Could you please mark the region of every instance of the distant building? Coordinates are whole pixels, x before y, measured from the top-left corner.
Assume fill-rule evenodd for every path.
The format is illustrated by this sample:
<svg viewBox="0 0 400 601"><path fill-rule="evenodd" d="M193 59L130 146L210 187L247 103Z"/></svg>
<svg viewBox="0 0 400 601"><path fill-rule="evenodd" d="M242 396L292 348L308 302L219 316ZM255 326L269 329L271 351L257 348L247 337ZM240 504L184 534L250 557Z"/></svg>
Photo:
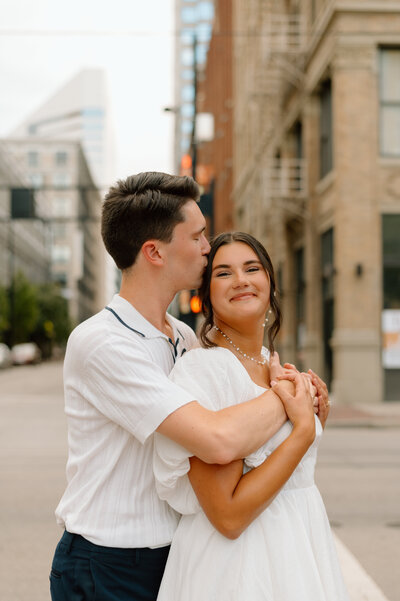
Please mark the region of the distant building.
<svg viewBox="0 0 400 601"><path fill-rule="evenodd" d="M102 308L105 302L104 288L105 272L104 249L100 235L100 218L101 196L91 175L86 159L79 142L62 139L42 139L24 138L3 140L3 145L10 160L17 164L25 174L26 185L36 188L35 197L42 199L40 204L36 209L37 216L43 219L45 223L35 222L37 227L46 228L49 239L50 265L46 277L61 284L63 294L68 301L71 318L77 323L89 317Z"/></svg>
<svg viewBox="0 0 400 601"><path fill-rule="evenodd" d="M39 284L47 281L50 273L49 246L50 242L47 229L41 221L15 218L11 221L11 207L12 191L28 187L30 183L29 179L18 160L11 156L6 146L0 140L0 286L8 288L14 276L20 271L34 283ZM39 207L44 208L44 198L39 195L37 199Z"/></svg>
<svg viewBox="0 0 400 601"><path fill-rule="evenodd" d="M195 105L197 93L195 77L195 68L200 77L205 65L211 34L214 15L214 4L212 0L175 0L175 25L177 33L176 37L175 54L175 106L171 109L175 114L174 155L174 168L176 173L180 172L182 156L191 152L193 122L196 109Z"/></svg>
<svg viewBox="0 0 400 601"><path fill-rule="evenodd" d="M334 0L297 1L259 0L248 3L237 0L233 3L235 40L234 183L235 225L260 237L271 253L281 290L284 319L280 345L283 357L302 367L312 367L328 381L337 402L346 403L400 400L400 23L400 6L393 2Z"/></svg>
<svg viewBox="0 0 400 601"><path fill-rule="evenodd" d="M102 69L83 69L33 112L9 135L13 138L21 138L59 139L80 141L94 180L101 189L108 188L114 177L114 140L109 98L105 74Z"/></svg>
<svg viewBox="0 0 400 601"><path fill-rule="evenodd" d="M232 50L233 46L232 25L232 0L216 0L214 22L206 63L198 88L198 104L197 108L199 113L212 113L214 121L214 134L212 140L198 144L196 176L198 183L203 186L212 204L213 232L215 234L232 229L234 215L232 197L233 173L233 107Z"/></svg>
<svg viewBox="0 0 400 601"><path fill-rule="evenodd" d="M100 69L84 69L70 80L37 109L30 114L9 136L14 140L21 139L25 145L27 156L27 166L33 185L39 188L44 180L43 167L36 164L36 141L43 156L53 157L45 168L47 181L51 180L54 185L62 184L62 177L69 178L68 165L63 165L64 157L62 147L64 142L71 141L80 142L92 180L92 186L97 186L99 190L97 201L100 207L105 192L114 179L114 144L113 127L108 90L104 71ZM119 273L103 246L103 257L99 256L99 269L103 271L103 261L107 265L101 279L103 288L96 293L102 297L101 304L111 297L119 286ZM53 232L53 244L63 246L62 240L57 243L57 227ZM44 150L48 141L49 151ZM79 183L75 177L74 182ZM53 183L58 178L59 182Z"/></svg>

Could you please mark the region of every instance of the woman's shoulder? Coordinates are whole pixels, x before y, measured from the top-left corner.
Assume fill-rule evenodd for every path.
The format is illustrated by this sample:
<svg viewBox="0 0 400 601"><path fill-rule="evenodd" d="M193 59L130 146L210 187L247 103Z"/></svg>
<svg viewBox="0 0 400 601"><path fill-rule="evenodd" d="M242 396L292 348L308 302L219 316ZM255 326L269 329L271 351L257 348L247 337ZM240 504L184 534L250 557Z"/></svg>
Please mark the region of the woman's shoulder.
<svg viewBox="0 0 400 601"><path fill-rule="evenodd" d="M176 363L170 374L170 378L176 383L194 395L193 397L203 405L210 409L216 410L242 401L246 379L236 358L229 350L222 347L214 347L208 348L198 347L184 354Z"/></svg>
<svg viewBox="0 0 400 601"><path fill-rule="evenodd" d="M204 367L209 366L215 367L219 366L226 367L230 364L235 363L235 357L229 350L222 347L211 347L207 348L199 346L188 351L179 359L176 365L180 365L181 367L198 366L200 365Z"/></svg>

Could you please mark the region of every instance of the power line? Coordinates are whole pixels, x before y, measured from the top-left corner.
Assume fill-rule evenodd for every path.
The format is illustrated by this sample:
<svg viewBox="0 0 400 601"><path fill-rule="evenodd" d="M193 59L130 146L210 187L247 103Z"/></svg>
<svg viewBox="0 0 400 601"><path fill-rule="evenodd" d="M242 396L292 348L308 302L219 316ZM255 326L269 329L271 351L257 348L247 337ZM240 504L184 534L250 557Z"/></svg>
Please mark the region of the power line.
<svg viewBox="0 0 400 601"><path fill-rule="evenodd" d="M129 30L122 31L114 30L36 30L0 29L0 37L33 37L37 36L52 37L159 37L177 37L183 35L191 35L196 33L199 39L204 35L208 40L210 35L195 26L191 28L178 29L173 31L151 31ZM217 37L239 37L260 38L280 36L282 31L257 31L253 32L239 31L212 31L212 36ZM358 30L352 31L348 30L342 31L336 29L328 31L324 28L324 32L332 34L351 36L359 35L363 37L368 36L374 37L382 35L393 35L400 34L400 31L396 32L392 32L387 30L379 31L376 30L367 32ZM297 35L304 36L304 32L292 32L289 37ZM314 29L312 35L319 34Z"/></svg>

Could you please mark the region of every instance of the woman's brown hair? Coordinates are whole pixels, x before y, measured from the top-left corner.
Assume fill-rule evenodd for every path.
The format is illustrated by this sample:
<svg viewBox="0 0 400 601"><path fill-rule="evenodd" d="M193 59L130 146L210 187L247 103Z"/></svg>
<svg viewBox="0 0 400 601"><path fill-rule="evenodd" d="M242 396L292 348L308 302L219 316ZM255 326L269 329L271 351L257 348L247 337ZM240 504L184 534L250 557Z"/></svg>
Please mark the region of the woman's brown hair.
<svg viewBox="0 0 400 601"><path fill-rule="evenodd" d="M250 234L242 232L227 232L219 235L211 241L211 248L208 259L208 263L204 274L202 284L199 290L199 296L202 302L202 311L205 318L200 330L200 339L204 347L213 347L217 345L208 339L208 334L214 325L213 317L213 310L210 297L210 288L212 272L212 264L217 251L222 246L231 244L235 242L240 242L245 244L253 250L262 264L269 278L270 284L270 307L273 317L267 331L268 344L268 348L271 354L274 352L274 347L273 342L280 329L281 325L282 316L277 297L276 285L273 266L268 253L262 244Z"/></svg>

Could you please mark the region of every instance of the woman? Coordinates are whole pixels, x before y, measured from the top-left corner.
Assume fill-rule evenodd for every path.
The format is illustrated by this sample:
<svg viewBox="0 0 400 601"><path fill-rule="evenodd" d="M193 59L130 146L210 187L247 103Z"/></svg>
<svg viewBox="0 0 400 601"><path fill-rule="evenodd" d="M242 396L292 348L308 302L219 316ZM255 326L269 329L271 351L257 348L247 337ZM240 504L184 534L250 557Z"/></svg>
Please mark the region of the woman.
<svg viewBox="0 0 400 601"><path fill-rule="evenodd" d="M154 469L160 496L182 515L172 546L158 597L161 601L348 601L323 503L314 482L314 472L317 448L328 411L328 407L320 407L319 418L314 417L310 403L301 407L285 403L290 419L263 447L245 459L223 466L205 464L171 441L157 434L155 444ZM191 391L199 401L216 409L254 397L270 385L268 351L262 347L264 319L269 327L267 332L269 351L273 352L273 341L280 324L280 312L276 298L273 268L267 252L251 235L237 233L219 235L213 242L201 291L205 320L201 332L202 348L192 350L177 363L171 375L174 381ZM289 371L273 379L285 378L296 382L296 388L303 385L301 375Z"/></svg>

